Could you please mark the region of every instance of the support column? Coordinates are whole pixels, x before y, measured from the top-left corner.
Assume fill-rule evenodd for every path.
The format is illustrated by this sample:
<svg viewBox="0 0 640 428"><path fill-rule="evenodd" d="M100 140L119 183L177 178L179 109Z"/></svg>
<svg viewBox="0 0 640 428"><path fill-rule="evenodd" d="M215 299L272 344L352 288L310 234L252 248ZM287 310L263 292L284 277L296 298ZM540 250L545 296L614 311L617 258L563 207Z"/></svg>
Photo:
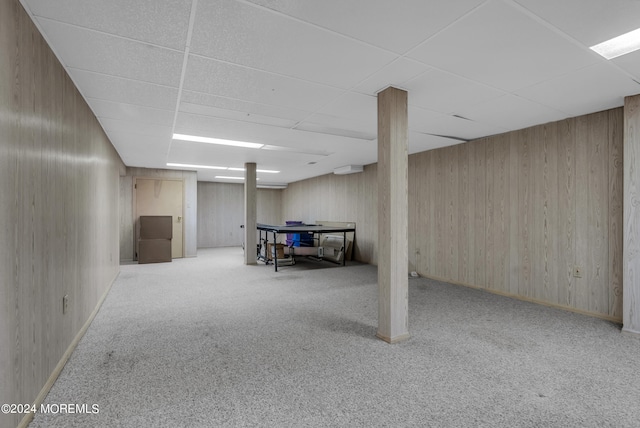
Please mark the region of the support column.
<svg viewBox="0 0 640 428"><path fill-rule="evenodd" d="M624 110L624 131L623 162L624 173L623 190L624 195L623 204L623 332L640 335L640 95L625 97Z"/></svg>
<svg viewBox="0 0 640 428"><path fill-rule="evenodd" d="M244 256L244 261L245 265L257 264L257 234L256 230L257 218L257 198L256 175L256 163L245 163L244 198L244 243L245 247Z"/></svg>
<svg viewBox="0 0 640 428"><path fill-rule="evenodd" d="M378 326L377 337L390 343L395 343L409 338L408 327L408 112L408 92L390 87L378 94L378 263Z"/></svg>

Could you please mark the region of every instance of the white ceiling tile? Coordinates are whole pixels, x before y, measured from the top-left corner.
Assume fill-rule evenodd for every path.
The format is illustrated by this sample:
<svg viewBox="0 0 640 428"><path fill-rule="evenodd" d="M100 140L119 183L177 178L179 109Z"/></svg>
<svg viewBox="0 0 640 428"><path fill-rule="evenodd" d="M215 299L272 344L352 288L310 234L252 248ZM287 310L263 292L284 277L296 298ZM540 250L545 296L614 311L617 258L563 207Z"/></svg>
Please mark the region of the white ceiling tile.
<svg viewBox="0 0 640 428"><path fill-rule="evenodd" d="M283 132L287 130L286 128L255 123L242 122L230 119L206 116L184 112L180 112L178 115L175 128L176 133L196 135L215 138L258 143L265 144L276 144Z"/></svg>
<svg viewBox="0 0 640 428"><path fill-rule="evenodd" d="M299 128L317 132L318 128L311 128L305 125L309 123L333 129L333 132L326 132L336 135L354 135L365 134L358 137L369 139L375 138L377 131L377 97L353 92L344 94L324 107L317 113L310 116L303 122ZM349 134L348 130L357 132ZM344 129L344 133L340 132Z"/></svg>
<svg viewBox="0 0 640 428"><path fill-rule="evenodd" d="M192 0L137 0L133 2L129 0L55 0L26 0L25 2L36 17L45 17L50 19L129 38L181 50L185 47Z"/></svg>
<svg viewBox="0 0 640 428"><path fill-rule="evenodd" d="M347 89L355 85L393 60L396 56L388 52L344 37L335 33L318 28L267 10L239 2L220 0L199 3L191 49L192 53L314 82L326 84Z"/></svg>
<svg viewBox="0 0 640 428"><path fill-rule="evenodd" d="M603 63L588 67L573 73L538 84L518 91L517 95L566 113L571 116L576 116L617 107L623 105L625 96L640 92L640 85L611 65L603 62Z"/></svg>
<svg viewBox="0 0 640 428"><path fill-rule="evenodd" d="M161 109L173 110L176 106L178 93L178 89L159 85L90 72L77 69L69 69L70 75L85 97L89 98L107 100L143 106L154 107Z"/></svg>
<svg viewBox="0 0 640 428"><path fill-rule="evenodd" d="M126 121L133 122L137 124L144 124L159 125L169 127L173 125L174 112L171 110L166 110L130 104L115 102L92 98L88 98L87 100L93 112L99 119L106 118L121 121Z"/></svg>
<svg viewBox="0 0 640 428"><path fill-rule="evenodd" d="M297 125L294 129L326 135L333 135L358 139L367 140L372 140L376 138L376 133L373 133L369 130L363 129L359 130L352 126L348 125L350 128L340 127L337 125L327 125L323 123L317 123L313 121L306 121ZM320 122L323 122L324 117L313 117ZM333 122L336 118L326 118L326 122Z"/></svg>
<svg viewBox="0 0 640 428"><path fill-rule="evenodd" d="M613 59L612 62L628 73L634 77L636 81L640 82L640 51L636 51ZM637 91L635 92L627 95L635 95Z"/></svg>
<svg viewBox="0 0 640 428"><path fill-rule="evenodd" d="M404 58L399 58L383 68L365 80L353 89L357 91L369 95L377 95L378 92L390 86L394 86L400 88L404 88L404 83L430 69L429 67L415 61Z"/></svg>
<svg viewBox="0 0 640 428"><path fill-rule="evenodd" d="M179 87L183 57L183 53L175 51L100 33L46 19L40 18L39 22L42 28L46 32L48 41L56 46L56 52L60 57L63 64L68 67L170 86Z"/></svg>
<svg viewBox="0 0 640 428"><path fill-rule="evenodd" d="M182 103L194 104L245 113L289 120L296 122L303 119L312 113L310 111L276 106L251 102L192 91L183 91L181 99Z"/></svg>
<svg viewBox="0 0 640 428"><path fill-rule="evenodd" d="M494 0L487 3L440 33L412 52L409 56L424 63L497 88L509 91L532 85L539 82L595 63L597 59L592 52L575 45L561 36L551 31L515 7L499 0Z"/></svg>
<svg viewBox="0 0 640 428"><path fill-rule="evenodd" d="M159 143L164 144L168 142L171 138L172 133L172 129L171 125L167 126L160 126L152 124L132 122L108 118L104 117L99 120L106 132L120 132L147 136L155 138Z"/></svg>
<svg viewBox="0 0 640 428"><path fill-rule="evenodd" d="M460 141L452 139L436 136L415 132L409 132L408 154L412 154L453 145L460 144Z"/></svg>
<svg viewBox="0 0 640 428"><path fill-rule="evenodd" d="M254 123L279 127L292 128L297 122L293 120L283 119L233 110L182 102L180 108L180 112L188 113L203 116L203 117L220 118L234 120L241 122Z"/></svg>
<svg viewBox="0 0 640 428"><path fill-rule="evenodd" d="M504 92L492 88L439 70L432 69L418 77L404 83L410 95L408 101L412 105L441 112L454 114L458 113L461 107L477 104L503 96Z"/></svg>
<svg viewBox="0 0 640 428"><path fill-rule="evenodd" d="M640 27L640 1L625 0L514 0L518 3L552 25L588 47L638 28Z"/></svg>
<svg viewBox="0 0 640 428"><path fill-rule="evenodd" d="M506 129L457 117L451 115L447 115L423 109L410 105L408 114L410 131L429 134L437 136L445 136L465 140L469 140L505 132Z"/></svg>
<svg viewBox="0 0 640 428"><path fill-rule="evenodd" d="M402 54L483 2L485 0L458 0L454 1L426 2L422 0L406 0L399 4L385 0L359 0L355 1L331 0L318 1L308 0L249 0L249 1L351 37Z"/></svg>
<svg viewBox="0 0 640 428"><path fill-rule="evenodd" d="M165 165L170 142L170 130L166 138L158 138L157 136L147 135L115 129L116 130L104 130L122 159L127 166L135 166L161 168Z"/></svg>
<svg viewBox="0 0 640 428"><path fill-rule="evenodd" d="M563 119L568 116L564 113L553 109L513 95L505 95L505 96L476 105L461 109L461 115L477 122L510 130L520 129L535 125Z"/></svg>
<svg viewBox="0 0 640 428"><path fill-rule="evenodd" d="M323 85L316 84L218 61L203 58L191 55L189 59L183 89L251 102L281 107L314 111L334 99L344 91Z"/></svg>

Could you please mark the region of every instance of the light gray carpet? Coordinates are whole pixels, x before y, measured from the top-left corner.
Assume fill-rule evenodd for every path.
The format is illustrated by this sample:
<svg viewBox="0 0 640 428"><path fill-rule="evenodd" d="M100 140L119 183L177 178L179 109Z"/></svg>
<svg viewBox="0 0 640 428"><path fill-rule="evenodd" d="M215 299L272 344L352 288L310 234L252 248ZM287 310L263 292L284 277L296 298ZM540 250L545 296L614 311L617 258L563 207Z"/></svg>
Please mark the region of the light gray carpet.
<svg viewBox="0 0 640 428"><path fill-rule="evenodd" d="M346 267L308 262L274 272L272 267L243 265L241 248L199 250L198 257L161 264L124 266L102 308L44 402L99 404L99 414L37 414L30 427L227 427L250 426L283 427L640 427L640 340L620 334L620 327L605 321L421 278L409 280L410 340L393 346L376 339L377 311L376 267L354 263Z"/></svg>

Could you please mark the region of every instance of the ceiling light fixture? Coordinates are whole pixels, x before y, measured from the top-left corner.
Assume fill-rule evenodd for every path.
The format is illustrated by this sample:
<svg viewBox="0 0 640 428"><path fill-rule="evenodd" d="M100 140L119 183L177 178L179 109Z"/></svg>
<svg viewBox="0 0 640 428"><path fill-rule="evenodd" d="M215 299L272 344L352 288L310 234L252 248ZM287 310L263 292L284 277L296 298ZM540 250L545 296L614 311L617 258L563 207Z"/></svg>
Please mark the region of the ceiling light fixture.
<svg viewBox="0 0 640 428"><path fill-rule="evenodd" d="M230 176L215 176L216 179L225 179L240 180L244 180L244 177Z"/></svg>
<svg viewBox="0 0 640 428"><path fill-rule="evenodd" d="M281 171L256 169L256 172L265 173L281 173L279 172ZM241 168L229 167L228 170L233 171L240 171L244 172L245 170L245 168Z"/></svg>
<svg viewBox="0 0 640 428"><path fill-rule="evenodd" d="M348 165L346 166L345 166L334 169L334 174L339 175L343 175L363 172L363 166L361 165Z"/></svg>
<svg viewBox="0 0 640 428"><path fill-rule="evenodd" d="M222 179L239 180L244 180L244 177L232 176L216 176L214 178L218 179ZM256 178L256 180L260 180L260 178Z"/></svg>
<svg viewBox="0 0 640 428"><path fill-rule="evenodd" d="M594 51L609 60L635 51L640 49L640 28L590 47Z"/></svg>
<svg viewBox="0 0 640 428"><path fill-rule="evenodd" d="M264 189L285 189L289 186L286 184L261 184L256 186L259 188Z"/></svg>
<svg viewBox="0 0 640 428"><path fill-rule="evenodd" d="M168 163L165 165L169 166L178 167L189 168L202 169L206 169L227 170L227 167L214 166L202 165L191 164L173 163Z"/></svg>
<svg viewBox="0 0 640 428"><path fill-rule="evenodd" d="M255 143L238 141L221 139L206 137L181 134L174 133L172 138L175 140L189 141L196 142L212 144L232 146L259 149L265 145L263 144Z"/></svg>

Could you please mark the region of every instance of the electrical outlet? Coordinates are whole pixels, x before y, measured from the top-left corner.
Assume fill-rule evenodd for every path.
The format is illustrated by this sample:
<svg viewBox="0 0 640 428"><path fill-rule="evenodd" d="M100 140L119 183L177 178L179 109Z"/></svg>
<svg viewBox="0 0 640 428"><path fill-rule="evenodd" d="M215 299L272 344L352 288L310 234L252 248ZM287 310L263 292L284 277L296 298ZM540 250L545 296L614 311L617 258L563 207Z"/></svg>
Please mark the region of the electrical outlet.
<svg viewBox="0 0 640 428"><path fill-rule="evenodd" d="M581 267L577 266L574 267L573 276L577 278L581 278L582 276L582 271Z"/></svg>
<svg viewBox="0 0 640 428"><path fill-rule="evenodd" d="M63 302L62 306L63 314L66 314L68 309L68 299L69 301L68 295L65 295L63 298Z"/></svg>

